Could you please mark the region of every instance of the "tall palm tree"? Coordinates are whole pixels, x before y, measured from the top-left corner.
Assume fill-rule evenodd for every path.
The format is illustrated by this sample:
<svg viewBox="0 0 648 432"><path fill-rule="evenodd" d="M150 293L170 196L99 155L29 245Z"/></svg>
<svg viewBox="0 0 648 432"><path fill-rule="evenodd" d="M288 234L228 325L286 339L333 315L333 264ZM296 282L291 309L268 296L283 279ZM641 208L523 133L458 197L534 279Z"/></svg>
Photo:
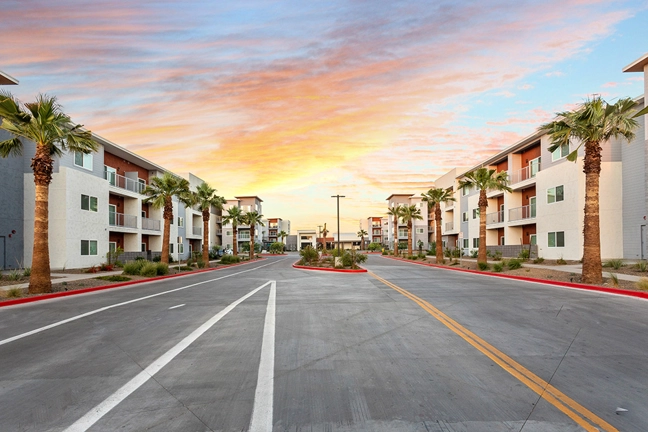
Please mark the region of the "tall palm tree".
<svg viewBox="0 0 648 432"><path fill-rule="evenodd" d="M64 151L79 152L86 154L97 151L98 145L92 138L91 131L83 130L81 125L74 124L69 116L64 113L55 96L38 95L35 102L22 104L9 93L0 92L0 128L10 132L14 137L0 143L0 156L5 157L22 155L23 145L22 138L33 141L36 145L35 154L31 161L31 167L34 175L35 193L34 226L34 236L29 293L42 293L51 292L48 227L49 221L49 186L52 180L54 158L62 156Z"/></svg>
<svg viewBox="0 0 648 432"><path fill-rule="evenodd" d="M361 228L359 232L358 230L357 236L361 238L361 245L360 249L363 250L364 248L364 237L368 235L368 233L366 230L362 229Z"/></svg>
<svg viewBox="0 0 648 432"><path fill-rule="evenodd" d="M398 221L400 217L402 207L399 205L394 207L388 208L387 214L393 216L394 246L394 255L398 254L398 244L399 246L398 237Z"/></svg>
<svg viewBox="0 0 648 432"><path fill-rule="evenodd" d="M285 238L289 235L284 231L283 230L278 233L279 237L281 238L283 247L282 248L282 252L285 251L285 244L284 242Z"/></svg>
<svg viewBox="0 0 648 432"><path fill-rule="evenodd" d="M211 188L211 186L205 182L204 182L197 187L194 193L194 200L202 213L203 223L203 234L202 257L203 262L209 267L209 224L211 213L211 208L214 207L222 211L225 200L223 197L216 195L216 189Z"/></svg>
<svg viewBox="0 0 648 432"><path fill-rule="evenodd" d="M250 247L249 256L250 260L253 258L255 250L255 230L257 223L261 226L265 226L263 222L263 218L264 216L256 211L248 212L243 216L243 223L250 226Z"/></svg>
<svg viewBox="0 0 648 432"><path fill-rule="evenodd" d="M163 208L163 218L164 222L163 239L161 257L161 261L168 264L169 260L170 226L174 216L172 198L175 196L182 203L189 207L195 204L193 195L190 191L190 186L187 180L167 172L161 177L153 177L148 186L144 189L143 194L149 196L142 201L150 204L156 209Z"/></svg>
<svg viewBox="0 0 648 432"><path fill-rule="evenodd" d="M611 105L597 96L592 99L588 99L575 110L557 113L554 121L541 125L539 130L548 133L552 143L548 151L554 151L564 145L568 145L572 139L581 142L566 158L571 161L576 161L578 149L584 145L583 171L585 175L585 196L583 237L584 243L582 275L584 283L602 283L602 269L600 245L599 188L601 165L601 144L613 138L622 138L629 142L634 138L638 123L635 118L648 112L648 107L636 113L637 103L630 98L621 99Z"/></svg>
<svg viewBox="0 0 648 432"><path fill-rule="evenodd" d="M510 192L513 190L508 186L508 175L506 171L502 171L498 173L493 169L481 167L464 175L464 179L459 182L458 188L469 187L474 187L480 191L478 201L480 222L479 227L479 240L478 255L477 259L478 263L487 263L486 235L486 210L488 206L487 193L488 190L496 190Z"/></svg>
<svg viewBox="0 0 648 432"><path fill-rule="evenodd" d="M419 207L413 204L409 205L403 205L401 209L400 217L403 223L407 224L408 234L408 255L412 255L412 228L414 220L422 220L423 218Z"/></svg>
<svg viewBox="0 0 648 432"><path fill-rule="evenodd" d="M453 196L452 189L435 188L428 189L428 192L422 194L422 200L428 204L428 208L434 207L435 223L436 263L440 263L443 262L443 256L442 235L441 228L442 224L441 209L441 203L447 204L449 202L456 201Z"/></svg>
<svg viewBox="0 0 648 432"><path fill-rule="evenodd" d="M243 214L239 206L235 206L227 209L227 215L223 217L223 224L231 224L233 229L233 255L238 255L237 232L237 226L243 223Z"/></svg>

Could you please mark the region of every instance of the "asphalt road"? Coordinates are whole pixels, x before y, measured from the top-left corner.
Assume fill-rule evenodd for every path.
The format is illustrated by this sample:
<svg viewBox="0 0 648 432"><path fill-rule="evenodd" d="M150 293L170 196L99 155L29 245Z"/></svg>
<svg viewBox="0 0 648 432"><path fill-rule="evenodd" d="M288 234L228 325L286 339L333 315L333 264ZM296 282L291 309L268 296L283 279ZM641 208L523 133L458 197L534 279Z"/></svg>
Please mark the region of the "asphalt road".
<svg viewBox="0 0 648 432"><path fill-rule="evenodd" d="M370 274L336 274L292 269L295 255L179 278L0 309L0 431L418 431L425 432L468 431L648 431L648 301L429 268L372 256L366 264Z"/></svg>

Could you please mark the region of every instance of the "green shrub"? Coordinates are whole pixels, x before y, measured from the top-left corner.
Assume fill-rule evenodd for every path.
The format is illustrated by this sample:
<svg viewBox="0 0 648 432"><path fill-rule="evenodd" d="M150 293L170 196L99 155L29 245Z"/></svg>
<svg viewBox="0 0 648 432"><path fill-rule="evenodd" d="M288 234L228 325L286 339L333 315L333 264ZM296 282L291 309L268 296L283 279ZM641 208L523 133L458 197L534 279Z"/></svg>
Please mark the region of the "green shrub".
<svg viewBox="0 0 648 432"><path fill-rule="evenodd" d="M184 271L192 271L193 269L193 267L185 266L181 266L180 265L179 270Z"/></svg>
<svg viewBox="0 0 648 432"><path fill-rule="evenodd" d="M18 281L20 280L22 276L22 272L21 272L18 270L12 270L8 275L8 279L11 281Z"/></svg>
<svg viewBox="0 0 648 432"><path fill-rule="evenodd" d="M471 258L477 258L478 256L478 250L476 249L474 249L470 251L470 254Z"/></svg>
<svg viewBox="0 0 648 432"><path fill-rule="evenodd" d="M23 276L26 277L30 277L31 273L31 268L29 267L27 267L23 269Z"/></svg>
<svg viewBox="0 0 648 432"><path fill-rule="evenodd" d="M567 263L562 257L560 258L555 262L559 265L566 265Z"/></svg>
<svg viewBox="0 0 648 432"><path fill-rule="evenodd" d="M161 255L157 255L152 258L153 263L154 262L161 262Z"/></svg>
<svg viewBox="0 0 648 432"><path fill-rule="evenodd" d="M146 259L145 258L141 256L137 256L135 259L135 261L146 261Z"/></svg>
<svg viewBox="0 0 648 432"><path fill-rule="evenodd" d="M492 268L493 272L503 272L504 262L497 262L499 263L494 263Z"/></svg>
<svg viewBox="0 0 648 432"><path fill-rule="evenodd" d="M232 264L239 263L241 260L241 258L237 256L231 255L223 255L225 256L221 257L220 263L223 264Z"/></svg>
<svg viewBox="0 0 648 432"><path fill-rule="evenodd" d="M486 271L490 269L490 267L488 263L484 262L479 262L477 263L479 270L484 271Z"/></svg>
<svg viewBox="0 0 648 432"><path fill-rule="evenodd" d="M525 261L529 259L530 257L530 251L527 249L522 249L517 257Z"/></svg>
<svg viewBox="0 0 648 432"><path fill-rule="evenodd" d="M117 267L122 268L123 266L123 262L118 260L116 260L114 264L114 267Z"/></svg>
<svg viewBox="0 0 648 432"><path fill-rule="evenodd" d="M169 274L169 268L168 264L160 262L161 263L153 263L156 267L156 274L160 276L166 275Z"/></svg>
<svg viewBox="0 0 648 432"><path fill-rule="evenodd" d="M273 242L270 246L270 253L275 254L281 254L283 251L283 243L279 242Z"/></svg>
<svg viewBox="0 0 648 432"><path fill-rule="evenodd" d="M619 280L617 275L612 273L608 273L611 285L615 287L619 287Z"/></svg>
<svg viewBox="0 0 648 432"><path fill-rule="evenodd" d="M445 248L443 253L444 257L449 258L453 257L452 256L452 252L449 248Z"/></svg>
<svg viewBox="0 0 648 432"><path fill-rule="evenodd" d="M386 251L382 251L382 255L389 255L389 252L385 250Z"/></svg>
<svg viewBox="0 0 648 432"><path fill-rule="evenodd" d="M544 258L540 257L537 258L533 260L533 264L540 264L544 262Z"/></svg>
<svg viewBox="0 0 648 432"><path fill-rule="evenodd" d="M640 290L644 291L648 291L648 278L643 277L638 281L636 283L636 287Z"/></svg>
<svg viewBox="0 0 648 432"><path fill-rule="evenodd" d="M206 265L204 261L200 260L198 260L197 263L197 267L201 269L205 268Z"/></svg>
<svg viewBox="0 0 648 432"><path fill-rule="evenodd" d="M126 263L123 267L123 274L130 275L139 275L143 266L147 263L147 261L141 260L136 260L134 261L130 261Z"/></svg>
<svg viewBox="0 0 648 432"><path fill-rule="evenodd" d="M215 260L218 258L221 247L220 245L213 245L209 250L208 255L209 253L209 259L211 260Z"/></svg>
<svg viewBox="0 0 648 432"><path fill-rule="evenodd" d="M502 258L502 252L498 250L493 253L493 260L498 261L500 261Z"/></svg>
<svg viewBox="0 0 648 432"><path fill-rule="evenodd" d="M376 251L381 250L382 246L381 244L376 242L373 242L368 245L368 250L371 251Z"/></svg>
<svg viewBox="0 0 648 432"><path fill-rule="evenodd" d="M302 249L299 253L302 258L301 259L302 264L309 265L315 263L319 261L319 252L314 248L310 246L305 247L307 248ZM333 256L337 256L337 250L333 250Z"/></svg>
<svg viewBox="0 0 648 432"><path fill-rule="evenodd" d="M641 272L646 272L648 269L648 263L645 261L640 261L635 265L635 269Z"/></svg>
<svg viewBox="0 0 648 432"><path fill-rule="evenodd" d="M610 267L616 270L618 270L625 265L621 259L613 259L608 261L604 264L604 267Z"/></svg>
<svg viewBox="0 0 648 432"><path fill-rule="evenodd" d="M150 262L146 262L142 267L140 271L140 275L142 276L149 277L157 276L157 263Z"/></svg>
<svg viewBox="0 0 648 432"><path fill-rule="evenodd" d="M23 293L23 289L19 288L12 288L5 291L5 296L8 298L17 298L22 297Z"/></svg>
<svg viewBox="0 0 648 432"><path fill-rule="evenodd" d="M510 270L518 269L522 267L522 261L519 259L515 259L513 258L508 261L507 265Z"/></svg>
<svg viewBox="0 0 648 432"><path fill-rule="evenodd" d="M417 260L418 258L419 257L414 255L411 255L407 256L407 259L412 260Z"/></svg>
<svg viewBox="0 0 648 432"><path fill-rule="evenodd" d="M129 281L132 279L131 278L121 275L113 275L109 276L101 276L94 279L96 279L114 282L120 282Z"/></svg>
<svg viewBox="0 0 648 432"><path fill-rule="evenodd" d="M426 258L426 254L424 253L419 253L418 256L419 259L424 260Z"/></svg>

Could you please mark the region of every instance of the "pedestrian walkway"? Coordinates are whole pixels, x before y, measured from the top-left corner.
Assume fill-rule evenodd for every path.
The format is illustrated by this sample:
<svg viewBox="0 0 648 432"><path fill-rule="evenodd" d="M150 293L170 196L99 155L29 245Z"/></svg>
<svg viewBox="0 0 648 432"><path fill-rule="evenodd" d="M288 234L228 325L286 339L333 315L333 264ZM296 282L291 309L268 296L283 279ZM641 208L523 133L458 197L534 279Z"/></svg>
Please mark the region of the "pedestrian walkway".
<svg viewBox="0 0 648 432"><path fill-rule="evenodd" d="M65 282L69 282L87 279L90 279L102 276L122 275L122 269L117 271L104 272L96 273L80 273L76 274L60 273L51 273L51 280L52 284L56 284ZM27 288L29 285L28 281L23 283L17 284L0 287L0 291L5 291L18 288L19 289Z"/></svg>

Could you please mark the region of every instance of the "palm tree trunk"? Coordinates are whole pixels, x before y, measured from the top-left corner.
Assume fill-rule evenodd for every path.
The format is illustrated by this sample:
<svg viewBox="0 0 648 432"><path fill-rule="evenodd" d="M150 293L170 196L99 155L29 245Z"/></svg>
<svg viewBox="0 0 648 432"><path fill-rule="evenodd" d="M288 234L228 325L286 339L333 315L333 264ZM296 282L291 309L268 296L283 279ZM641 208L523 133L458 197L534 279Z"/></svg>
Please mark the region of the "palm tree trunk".
<svg viewBox="0 0 648 432"><path fill-rule="evenodd" d="M255 244L254 240L255 232L255 228L254 224L250 224L250 244L249 259L252 260L255 250Z"/></svg>
<svg viewBox="0 0 648 432"><path fill-rule="evenodd" d="M479 234L479 242L477 262L480 263L487 263L486 233L486 211L488 204L486 196L486 189L480 190L480 195L478 203L480 211Z"/></svg>
<svg viewBox="0 0 648 432"><path fill-rule="evenodd" d="M601 148L598 142L589 142L585 144L585 154L583 171L586 175L585 184L584 226L583 230L584 244L582 275L584 283L602 284L602 265L601 260L600 237L599 196L599 188L601 165Z"/></svg>
<svg viewBox="0 0 648 432"><path fill-rule="evenodd" d="M410 220L407 225L408 233L408 256L411 256L412 254L412 221Z"/></svg>
<svg viewBox="0 0 648 432"><path fill-rule="evenodd" d="M170 195L165 198L165 204L163 212L164 227L163 236L163 242L161 256L161 262L169 264L169 255L170 233L170 224L173 217L173 209Z"/></svg>
<svg viewBox="0 0 648 432"><path fill-rule="evenodd" d="M209 267L209 226L210 214L209 210L203 210L203 238L202 255L202 259L205 264L208 269Z"/></svg>
<svg viewBox="0 0 648 432"><path fill-rule="evenodd" d="M394 215L394 255L397 255L399 252L398 245L399 247L398 234L398 217Z"/></svg>
<svg viewBox="0 0 648 432"><path fill-rule="evenodd" d="M233 223L233 254L234 256L238 255L237 235L237 225L234 225Z"/></svg>
<svg viewBox="0 0 648 432"><path fill-rule="evenodd" d="M51 292L50 262L49 255L48 228L48 199L49 183L41 184L36 183L37 177L35 177L35 202L34 239L30 281L28 290L30 294Z"/></svg>
<svg viewBox="0 0 648 432"><path fill-rule="evenodd" d="M443 262L443 255L442 236L441 227L442 227L440 203L435 204L436 233L436 263L438 264Z"/></svg>

